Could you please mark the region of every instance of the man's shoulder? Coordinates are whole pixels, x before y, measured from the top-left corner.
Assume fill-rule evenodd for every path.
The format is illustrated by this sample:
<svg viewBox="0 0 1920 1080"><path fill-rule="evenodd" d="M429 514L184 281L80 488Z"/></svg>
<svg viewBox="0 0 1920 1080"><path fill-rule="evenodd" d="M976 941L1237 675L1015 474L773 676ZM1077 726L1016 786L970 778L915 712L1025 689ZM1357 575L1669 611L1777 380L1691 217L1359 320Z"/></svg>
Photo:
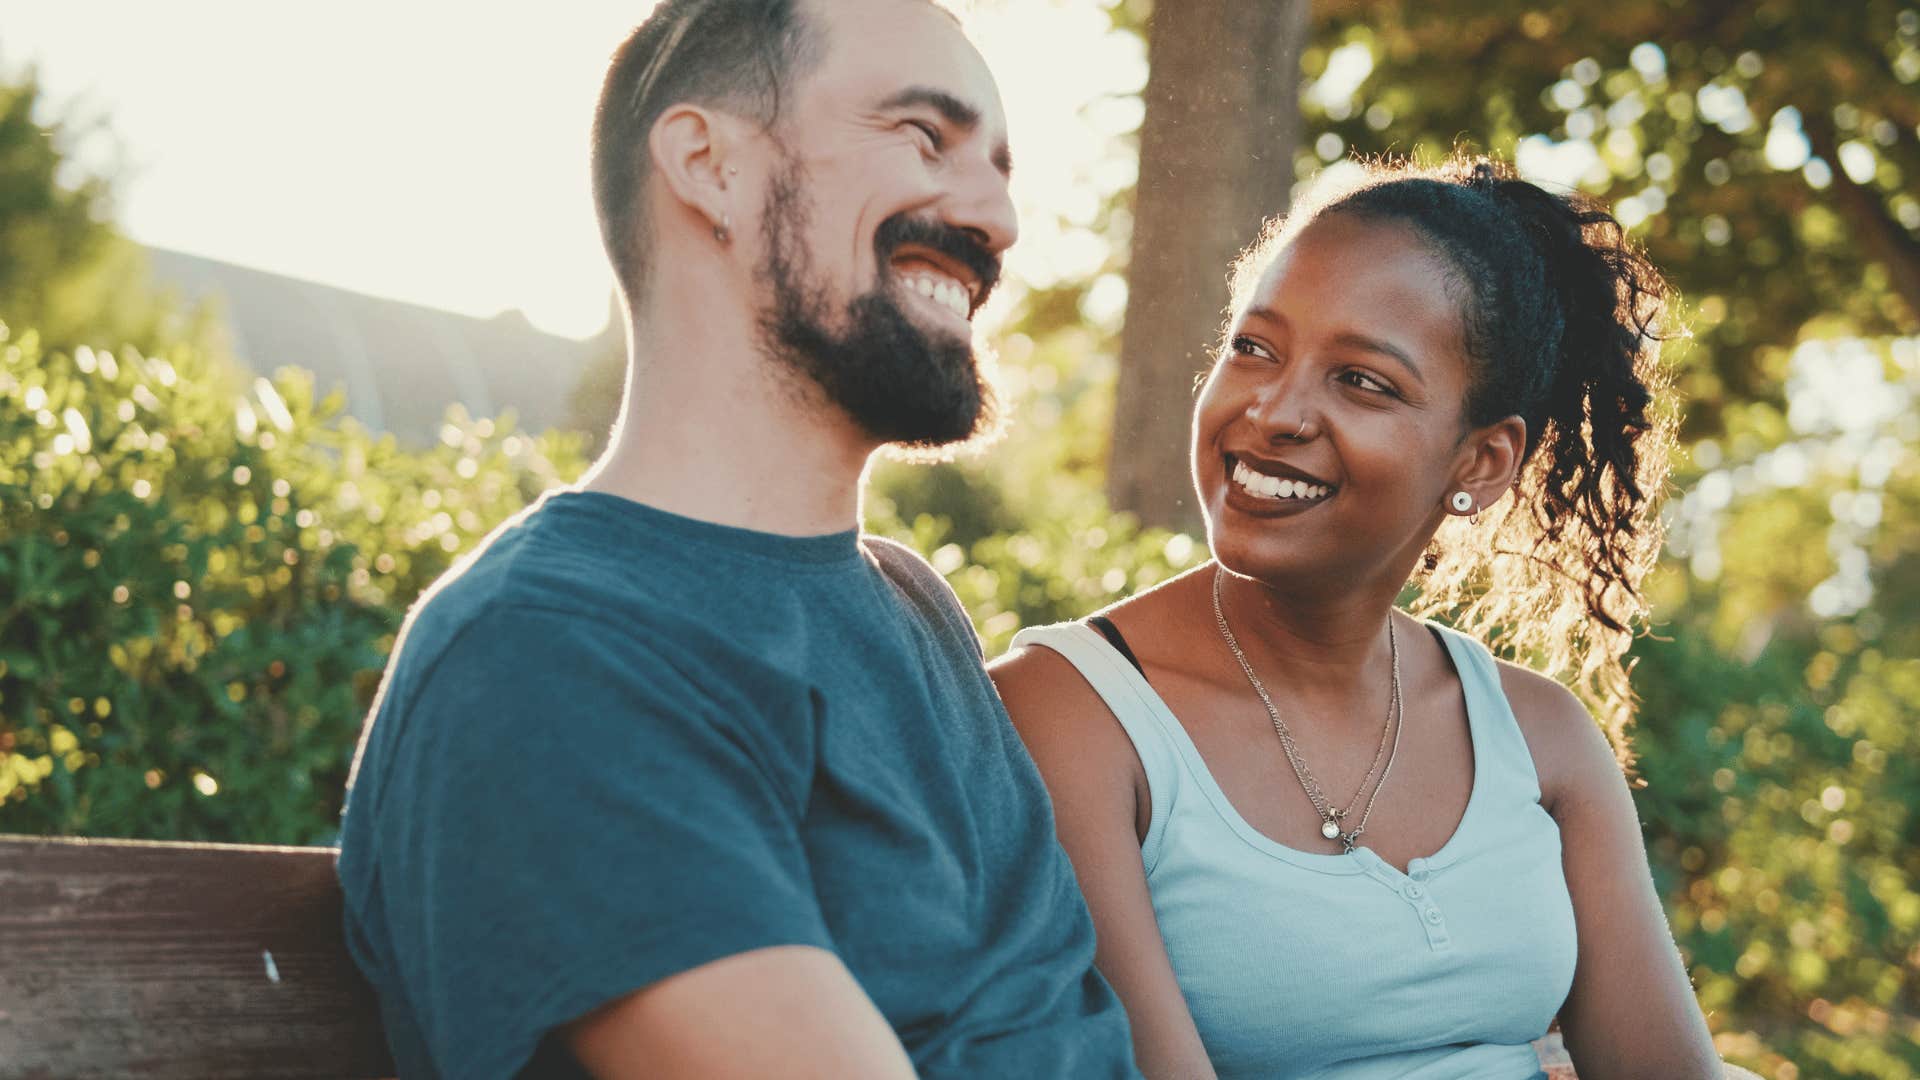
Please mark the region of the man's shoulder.
<svg viewBox="0 0 1920 1080"><path fill-rule="evenodd" d="M586 696L586 684L619 685L625 694L682 693L688 683L710 682L713 665L747 661L742 657L716 658L713 651L725 644L711 640L671 596L651 596L610 560L594 561L524 530L502 533L435 582L410 610L390 661L381 704L410 712L424 691L443 695L450 681L478 692L488 688L510 697L538 692L556 704Z"/></svg>
<svg viewBox="0 0 1920 1080"><path fill-rule="evenodd" d="M898 581L936 582L942 580L938 572L915 550L907 544L877 534L862 532L859 538L860 546L886 577Z"/></svg>
<svg viewBox="0 0 1920 1080"><path fill-rule="evenodd" d="M972 652L979 654L979 641L965 608L955 591L935 567L908 545L874 534L862 534L861 544L880 570L914 605L925 619L943 632L942 636L963 640Z"/></svg>
<svg viewBox="0 0 1920 1080"><path fill-rule="evenodd" d="M940 573L923 557L909 545L875 534L863 533L860 538L861 546L884 575L896 584L914 591L940 597L958 606L957 597Z"/></svg>
<svg viewBox="0 0 1920 1080"><path fill-rule="evenodd" d="M396 656L412 665L430 665L456 643L513 633L515 628L534 622L513 617L527 612L558 611L588 616L582 590L566 586L572 576L542 553L538 536L522 520L493 534L479 547L459 561L424 591L409 611Z"/></svg>

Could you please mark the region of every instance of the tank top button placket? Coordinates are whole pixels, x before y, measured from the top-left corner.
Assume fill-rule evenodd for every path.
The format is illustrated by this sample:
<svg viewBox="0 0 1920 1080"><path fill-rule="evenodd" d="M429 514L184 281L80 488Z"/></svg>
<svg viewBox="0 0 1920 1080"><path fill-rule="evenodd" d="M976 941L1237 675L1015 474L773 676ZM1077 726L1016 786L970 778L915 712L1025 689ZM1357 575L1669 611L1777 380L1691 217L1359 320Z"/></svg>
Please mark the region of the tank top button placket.
<svg viewBox="0 0 1920 1080"><path fill-rule="evenodd" d="M1401 898L1413 912L1434 951L1450 949L1451 941L1445 917L1431 891L1430 872L1425 859L1412 859L1406 873L1402 874L1364 847L1354 854L1362 857L1364 867L1370 876Z"/></svg>
<svg viewBox="0 0 1920 1080"><path fill-rule="evenodd" d="M1401 891L1408 904L1417 912L1431 948L1437 951L1449 948L1451 940L1445 917L1431 891L1427 882L1430 875L1423 859L1416 859L1409 864L1407 881Z"/></svg>

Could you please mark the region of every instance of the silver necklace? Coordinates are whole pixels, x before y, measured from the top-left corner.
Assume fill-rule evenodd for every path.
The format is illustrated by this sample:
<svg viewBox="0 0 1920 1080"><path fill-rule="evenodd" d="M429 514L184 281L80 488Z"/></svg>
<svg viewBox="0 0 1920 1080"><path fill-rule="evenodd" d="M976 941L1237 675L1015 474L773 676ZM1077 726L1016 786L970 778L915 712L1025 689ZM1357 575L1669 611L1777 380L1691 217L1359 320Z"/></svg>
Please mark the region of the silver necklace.
<svg viewBox="0 0 1920 1080"><path fill-rule="evenodd" d="M1384 787L1397 753L1403 721L1403 705L1395 626L1390 614L1388 624L1391 665L1390 698L1380 743L1371 766L1345 808L1332 807L1308 765L1300 757L1292 733L1242 651L1225 618L1221 598L1221 581L1225 569L1216 566L1212 591L1213 609L1221 635L1248 681L1264 705L1294 774L1322 821L1320 832L1328 839L1341 841L1344 853L1351 853L1365 830L1380 789ZM1357 825L1349 831L1342 831L1341 822L1354 807L1380 767L1384 754L1385 768L1369 795ZM1388 732L1392 733L1390 752L1388 748Z"/></svg>

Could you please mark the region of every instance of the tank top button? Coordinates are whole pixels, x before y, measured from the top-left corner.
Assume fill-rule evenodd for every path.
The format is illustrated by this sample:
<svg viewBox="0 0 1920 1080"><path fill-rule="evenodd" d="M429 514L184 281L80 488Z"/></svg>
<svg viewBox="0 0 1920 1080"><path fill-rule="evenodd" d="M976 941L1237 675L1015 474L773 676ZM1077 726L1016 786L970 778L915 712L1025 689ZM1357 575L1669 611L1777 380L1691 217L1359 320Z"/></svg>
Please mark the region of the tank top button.
<svg viewBox="0 0 1920 1080"><path fill-rule="evenodd" d="M1442 914L1437 908L1429 907L1425 913L1426 920L1431 924L1438 925L1442 920Z"/></svg>
<svg viewBox="0 0 1920 1080"><path fill-rule="evenodd" d="M1424 894L1424 890L1418 883L1408 885L1405 891L1405 895L1411 899L1420 899Z"/></svg>

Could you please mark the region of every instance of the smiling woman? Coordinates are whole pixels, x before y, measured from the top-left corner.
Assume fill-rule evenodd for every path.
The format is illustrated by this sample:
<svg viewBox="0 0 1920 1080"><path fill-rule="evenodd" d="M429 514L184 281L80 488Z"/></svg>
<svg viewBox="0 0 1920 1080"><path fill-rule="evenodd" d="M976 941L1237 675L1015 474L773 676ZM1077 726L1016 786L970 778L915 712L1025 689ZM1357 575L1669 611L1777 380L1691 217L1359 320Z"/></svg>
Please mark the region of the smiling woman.
<svg viewBox="0 0 1920 1080"><path fill-rule="evenodd" d="M1147 1076L1395 1075L1532 1080L1542 1069L1532 1044L1557 1016L1581 1077L1713 1077L1720 1068L1660 911L1616 753L1576 696L1541 674L1496 661L1483 640L1572 675L1618 734L1628 701L1620 658L1658 538L1649 499L1663 481L1671 410L1660 406L1655 347L1665 287L1610 217L1577 197L1550 195L1491 162L1459 160L1434 169L1378 165L1271 224L1236 266L1226 340L1193 413L1192 472L1216 561L1082 623L1024 630L993 675L1053 794L1059 829L1096 918L1100 965L1129 1007L1138 1057ZM1422 609L1450 614L1453 628L1411 618L1395 601L1420 569ZM1444 524L1464 535L1435 546Z"/></svg>
<svg viewBox="0 0 1920 1080"><path fill-rule="evenodd" d="M1522 420L1512 499L1499 490L1471 491L1424 549L1416 610L1489 637L1509 655L1536 657L1549 674L1565 676L1601 718L1624 763L1630 694L1620 662L1629 640L1628 625L1645 612L1638 584L1657 556L1663 532L1649 505L1666 480L1677 408L1657 399L1667 384L1657 360L1666 289L1656 269L1628 244L1618 224L1600 208L1554 196L1483 164L1456 162L1423 175L1411 170L1354 174L1346 185L1325 187L1289 216L1274 220L1234 267L1232 305L1255 336L1237 332L1228 348L1235 355L1275 318L1258 300L1275 292L1267 278L1286 269L1310 224L1328 231L1399 230L1403 257L1369 263L1375 245L1342 246L1349 262L1313 284L1352 309L1377 304L1372 318L1343 325L1330 334L1331 378L1376 417L1454 411L1462 424L1478 428L1509 417ZM1362 283L1375 288L1362 303L1355 292Z"/></svg>

